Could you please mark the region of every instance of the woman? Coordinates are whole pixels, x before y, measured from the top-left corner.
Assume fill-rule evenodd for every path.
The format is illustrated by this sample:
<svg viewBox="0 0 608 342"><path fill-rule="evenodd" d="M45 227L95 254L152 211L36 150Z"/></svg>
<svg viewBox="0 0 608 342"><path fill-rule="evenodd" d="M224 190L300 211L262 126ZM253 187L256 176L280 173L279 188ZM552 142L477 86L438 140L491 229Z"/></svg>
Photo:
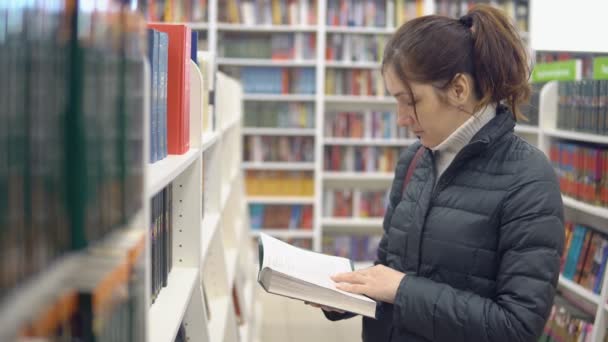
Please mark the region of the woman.
<svg viewBox="0 0 608 342"><path fill-rule="evenodd" d="M529 97L528 68L525 50L515 29L501 12L488 6L477 6L459 20L438 16L426 16L409 21L398 30L385 49L382 70L388 90L398 101L398 124L415 132L421 142L409 148L397 165L376 262L372 268L334 276L337 287L348 292L364 294L378 301L377 320L363 318L363 341L537 342L552 306L557 283L564 237L561 195L553 169L542 152L513 134L515 121L525 118L517 109ZM351 317L351 315L324 308L327 318L334 320Z"/></svg>

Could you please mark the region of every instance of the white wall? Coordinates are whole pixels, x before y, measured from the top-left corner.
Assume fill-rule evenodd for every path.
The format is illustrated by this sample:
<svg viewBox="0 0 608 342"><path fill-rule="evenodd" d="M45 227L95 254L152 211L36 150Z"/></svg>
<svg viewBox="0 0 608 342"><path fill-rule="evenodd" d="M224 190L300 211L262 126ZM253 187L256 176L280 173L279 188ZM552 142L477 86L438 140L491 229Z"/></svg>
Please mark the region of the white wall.
<svg viewBox="0 0 608 342"><path fill-rule="evenodd" d="M588 52L608 52L608 8L608 0L530 0L530 16L531 46L533 50L577 51Z"/></svg>

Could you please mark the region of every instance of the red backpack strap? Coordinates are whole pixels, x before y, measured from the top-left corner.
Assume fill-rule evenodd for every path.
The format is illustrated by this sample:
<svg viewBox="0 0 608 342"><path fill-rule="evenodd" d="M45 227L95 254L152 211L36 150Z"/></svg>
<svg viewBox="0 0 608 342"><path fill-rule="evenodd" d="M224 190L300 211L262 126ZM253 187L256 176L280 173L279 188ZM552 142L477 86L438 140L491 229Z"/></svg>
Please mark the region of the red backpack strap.
<svg viewBox="0 0 608 342"><path fill-rule="evenodd" d="M420 146L411 161L408 168L403 184L401 193L403 194L405 190L407 185L410 181L413 174L416 168L417 164L418 161L424 152L424 147Z"/></svg>

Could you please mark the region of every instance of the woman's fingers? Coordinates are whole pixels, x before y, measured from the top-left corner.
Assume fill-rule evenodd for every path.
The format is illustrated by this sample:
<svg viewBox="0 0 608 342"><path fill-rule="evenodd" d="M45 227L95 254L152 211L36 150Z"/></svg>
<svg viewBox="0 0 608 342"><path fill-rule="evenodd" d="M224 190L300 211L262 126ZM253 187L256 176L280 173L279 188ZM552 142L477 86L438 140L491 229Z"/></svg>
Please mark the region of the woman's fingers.
<svg viewBox="0 0 608 342"><path fill-rule="evenodd" d="M337 274L331 277L331 279L335 282L340 283L361 284L365 284L366 282L366 276L364 273L358 272L349 272L347 273L343 273Z"/></svg>

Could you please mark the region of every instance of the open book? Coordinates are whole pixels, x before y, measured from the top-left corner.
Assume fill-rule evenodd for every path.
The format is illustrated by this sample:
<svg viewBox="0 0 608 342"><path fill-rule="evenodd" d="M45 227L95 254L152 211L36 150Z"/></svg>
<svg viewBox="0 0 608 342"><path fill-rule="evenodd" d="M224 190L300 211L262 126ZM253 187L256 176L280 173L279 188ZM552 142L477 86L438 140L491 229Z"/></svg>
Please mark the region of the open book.
<svg viewBox="0 0 608 342"><path fill-rule="evenodd" d="M376 308L376 302L367 297L338 290L330 277L338 273L350 272L354 269L351 261L345 258L326 255L305 250L295 247L262 233L259 239L259 257L260 269L258 275L258 281L267 292L295 299L311 302L370 317L375 318Z"/></svg>

